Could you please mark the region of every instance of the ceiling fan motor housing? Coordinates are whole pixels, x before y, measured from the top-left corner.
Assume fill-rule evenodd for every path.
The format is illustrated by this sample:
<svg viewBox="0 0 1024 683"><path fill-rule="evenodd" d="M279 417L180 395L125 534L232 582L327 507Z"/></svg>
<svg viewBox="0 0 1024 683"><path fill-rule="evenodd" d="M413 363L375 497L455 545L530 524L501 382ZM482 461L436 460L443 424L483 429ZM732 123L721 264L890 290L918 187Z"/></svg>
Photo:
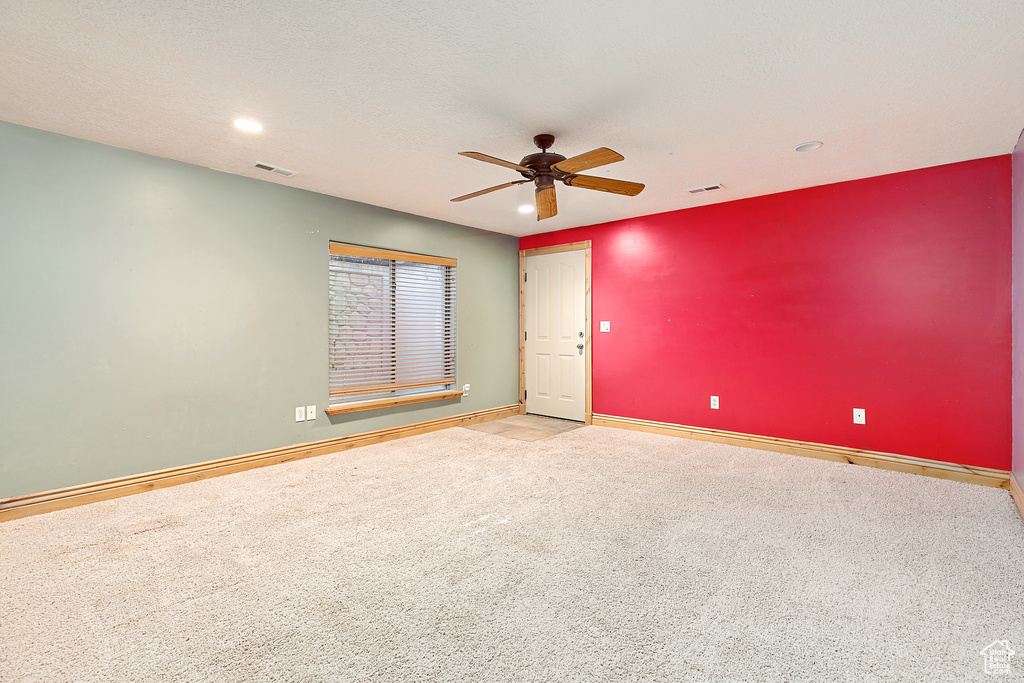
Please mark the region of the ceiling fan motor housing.
<svg viewBox="0 0 1024 683"><path fill-rule="evenodd" d="M537 188L553 186L552 179L561 179L568 175L551 167L567 158L556 153L548 153L547 149L554 143L554 136L550 134L539 134L534 137L534 144L543 151L539 153L528 155L521 160L520 165L531 169L534 173L520 172L525 178L537 180Z"/></svg>
<svg viewBox="0 0 1024 683"><path fill-rule="evenodd" d="M538 177L545 175L560 179L568 175L552 168L553 165L565 160L566 157L554 153L542 152L529 155L525 157L521 160L520 165L532 169L532 174L522 171L519 172L526 178Z"/></svg>

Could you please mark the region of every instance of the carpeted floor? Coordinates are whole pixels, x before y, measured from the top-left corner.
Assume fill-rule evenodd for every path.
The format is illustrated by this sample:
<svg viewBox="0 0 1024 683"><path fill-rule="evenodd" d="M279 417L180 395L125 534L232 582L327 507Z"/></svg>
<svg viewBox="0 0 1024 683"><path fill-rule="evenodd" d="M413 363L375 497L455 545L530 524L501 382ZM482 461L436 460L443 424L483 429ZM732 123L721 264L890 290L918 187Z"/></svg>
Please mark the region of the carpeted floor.
<svg viewBox="0 0 1024 683"><path fill-rule="evenodd" d="M980 650L1002 639L1024 656L1024 528L1007 491L703 442L585 426L529 441L462 427L0 524L0 681L942 681L989 680ZM1020 679L1024 664L1015 662L1009 680Z"/></svg>

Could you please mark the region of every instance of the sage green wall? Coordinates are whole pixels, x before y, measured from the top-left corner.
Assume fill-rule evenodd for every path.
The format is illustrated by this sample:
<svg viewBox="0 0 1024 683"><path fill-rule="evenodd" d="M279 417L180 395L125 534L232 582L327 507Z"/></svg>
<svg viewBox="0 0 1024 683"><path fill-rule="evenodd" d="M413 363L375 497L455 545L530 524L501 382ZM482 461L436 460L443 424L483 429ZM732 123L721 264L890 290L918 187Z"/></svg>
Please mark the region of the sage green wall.
<svg viewBox="0 0 1024 683"><path fill-rule="evenodd" d="M518 243L514 237L467 228L0 122L0 498L410 423L516 403L518 387ZM458 382L473 385L469 398L327 418L327 269L329 240L458 258ZM314 422L294 423L294 407L316 403L319 415Z"/></svg>

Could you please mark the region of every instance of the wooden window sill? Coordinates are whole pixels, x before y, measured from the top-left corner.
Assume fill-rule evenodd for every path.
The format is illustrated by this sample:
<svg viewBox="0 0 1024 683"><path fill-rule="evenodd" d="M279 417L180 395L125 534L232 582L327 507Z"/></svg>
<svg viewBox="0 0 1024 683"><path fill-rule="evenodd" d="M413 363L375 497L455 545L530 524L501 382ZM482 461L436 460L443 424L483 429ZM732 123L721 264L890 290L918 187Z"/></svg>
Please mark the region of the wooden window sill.
<svg viewBox="0 0 1024 683"><path fill-rule="evenodd" d="M393 397L331 406L324 411L329 415L336 415L354 412L378 409L416 403L460 398L464 393L460 390L453 390Z"/></svg>

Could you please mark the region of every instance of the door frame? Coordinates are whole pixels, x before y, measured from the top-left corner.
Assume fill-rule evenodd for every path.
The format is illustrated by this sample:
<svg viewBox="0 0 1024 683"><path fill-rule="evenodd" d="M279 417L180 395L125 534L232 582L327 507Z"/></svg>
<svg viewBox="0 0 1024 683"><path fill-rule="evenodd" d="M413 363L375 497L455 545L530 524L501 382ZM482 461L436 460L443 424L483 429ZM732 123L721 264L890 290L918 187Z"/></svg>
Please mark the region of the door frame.
<svg viewBox="0 0 1024 683"><path fill-rule="evenodd" d="M519 289L520 311L519 352L519 414L526 414L525 397L525 303L526 257L554 253L581 250L585 251L585 378L585 425L592 424L592 339L591 306L591 240L528 249L519 251Z"/></svg>

